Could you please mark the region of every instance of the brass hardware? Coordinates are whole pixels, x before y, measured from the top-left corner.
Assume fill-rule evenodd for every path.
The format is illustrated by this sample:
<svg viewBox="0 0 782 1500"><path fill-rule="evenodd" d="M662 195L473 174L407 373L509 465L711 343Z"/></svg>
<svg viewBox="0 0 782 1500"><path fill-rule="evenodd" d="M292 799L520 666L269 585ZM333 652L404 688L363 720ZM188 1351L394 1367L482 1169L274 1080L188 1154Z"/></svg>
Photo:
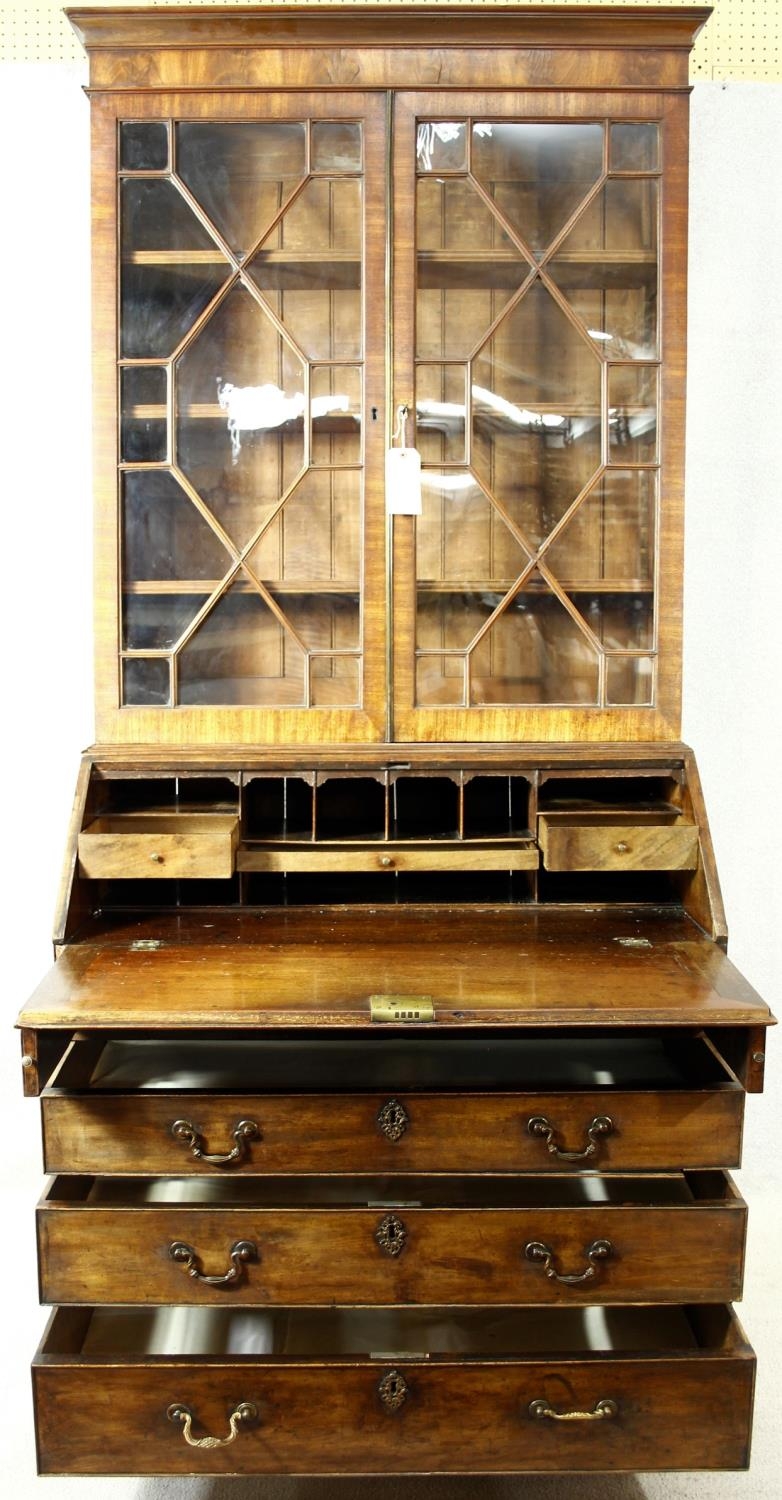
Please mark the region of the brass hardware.
<svg viewBox="0 0 782 1500"><path fill-rule="evenodd" d="M395 1258L400 1255L405 1246L407 1238L407 1230L402 1220L396 1214L388 1214L379 1223L375 1231L375 1238L381 1250L388 1255Z"/></svg>
<svg viewBox="0 0 782 1500"><path fill-rule="evenodd" d="M618 854L630 853L630 845L623 841L619 841L614 847L614 851Z"/></svg>
<svg viewBox="0 0 782 1500"><path fill-rule="evenodd" d="M758 1064L761 1064L765 1062L765 1053L761 1051L752 1054L752 1061ZM23 1066L28 1064L23 1058Z"/></svg>
<svg viewBox="0 0 782 1500"><path fill-rule="evenodd" d="M392 858L388 855L384 855L380 857L379 862L382 867L387 868L392 867L393 863Z"/></svg>
<svg viewBox="0 0 782 1500"><path fill-rule="evenodd" d="M212 1286L230 1286L236 1284L245 1274L244 1267L249 1262L257 1262L258 1258L257 1246L251 1241L237 1241L231 1248L229 1253L231 1265L228 1271L221 1275L207 1275L200 1268L198 1255L194 1249L184 1242L173 1242L169 1247L169 1259L182 1264L190 1277L204 1284Z"/></svg>
<svg viewBox="0 0 782 1500"><path fill-rule="evenodd" d="M596 1421L617 1418L619 1410L618 1405L612 1398L600 1398L591 1411L556 1411L547 1400L540 1398L533 1401L529 1407L529 1416L534 1419L550 1418L557 1421Z"/></svg>
<svg viewBox="0 0 782 1500"><path fill-rule="evenodd" d="M192 1432L193 1413L189 1408L176 1402L167 1408L166 1415L170 1421L182 1423L184 1440L192 1447L210 1449L227 1446L237 1438L240 1423L248 1423L256 1421L258 1417L258 1408L253 1402L241 1402L229 1414L229 1433L227 1437L219 1438L212 1436L201 1438L193 1438Z"/></svg>
<svg viewBox="0 0 782 1500"><path fill-rule="evenodd" d="M21 1065L23 1069L31 1069L34 1065L34 1058L29 1054L24 1054L21 1059Z"/></svg>
<svg viewBox="0 0 782 1500"><path fill-rule="evenodd" d="M546 1276L564 1285L573 1286L592 1280L597 1276L603 1262L609 1259L614 1253L614 1247L609 1239L596 1239L585 1250L586 1258L590 1263L583 1272L566 1274L560 1273L554 1265L554 1252L546 1243L537 1241L528 1241L524 1248L525 1257L531 1263L542 1267Z"/></svg>
<svg viewBox="0 0 782 1500"><path fill-rule="evenodd" d="M403 1136L409 1124L409 1114L403 1105L394 1098L381 1107L377 1115L376 1120L380 1132L390 1141L397 1141Z"/></svg>
<svg viewBox="0 0 782 1500"><path fill-rule="evenodd" d="M372 1022L383 1022L404 1021L425 1022L434 1020L434 1006L431 996L419 995L413 996L386 994L370 995L370 1013Z"/></svg>
<svg viewBox="0 0 782 1500"><path fill-rule="evenodd" d="M608 1115L599 1115L594 1117L586 1129L586 1135L589 1143L582 1151L566 1151L557 1143L555 1128L545 1116L531 1117L526 1124L529 1135L544 1139L548 1152L559 1160L566 1161L575 1161L587 1159L595 1155L599 1148L601 1138L611 1135L615 1129L613 1121Z"/></svg>
<svg viewBox="0 0 782 1500"><path fill-rule="evenodd" d="M164 858L162 854L158 852L152 852L149 857L152 862L160 863L164 862Z"/></svg>
<svg viewBox="0 0 782 1500"><path fill-rule="evenodd" d="M247 1143L251 1140L261 1138L261 1130L254 1120L240 1120L231 1133L235 1143L232 1149L224 1154L207 1154L203 1148L203 1137L189 1120L176 1120L171 1127L171 1134L175 1139L183 1141L190 1149L192 1157L209 1165L226 1166L243 1159L247 1152Z"/></svg>
<svg viewBox="0 0 782 1500"><path fill-rule="evenodd" d="M410 1393L410 1389L403 1375L395 1369L386 1373L381 1379L377 1388L379 1397L382 1404L387 1411L392 1413L398 1411L404 1404Z"/></svg>

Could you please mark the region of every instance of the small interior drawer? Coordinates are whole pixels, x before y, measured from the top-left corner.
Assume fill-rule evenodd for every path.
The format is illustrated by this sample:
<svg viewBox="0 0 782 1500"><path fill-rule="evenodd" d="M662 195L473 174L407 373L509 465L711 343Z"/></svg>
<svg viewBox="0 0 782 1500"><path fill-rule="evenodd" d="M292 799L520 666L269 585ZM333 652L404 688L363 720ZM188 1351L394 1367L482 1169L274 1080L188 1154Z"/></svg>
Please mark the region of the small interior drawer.
<svg viewBox="0 0 782 1500"><path fill-rule="evenodd" d="M181 812L114 813L94 819L78 836L79 873L88 878L229 879L234 871L236 849L239 837L239 819L232 814Z"/></svg>
<svg viewBox="0 0 782 1500"><path fill-rule="evenodd" d="M542 812L538 819L538 837L545 869L554 872L579 871L670 871L695 869L698 862L698 830L696 825L680 820L674 808L648 812L602 811Z"/></svg>
<svg viewBox="0 0 782 1500"><path fill-rule="evenodd" d="M748 1465L755 1357L729 1306L659 1308L436 1309L260 1310L239 1308L59 1309L50 1322L33 1366L40 1473L49 1474L340 1474L741 1469ZM191 1439L216 1438L219 1442L195 1448L185 1440L186 1412ZM581 1415L567 1420L546 1420L546 1413Z"/></svg>

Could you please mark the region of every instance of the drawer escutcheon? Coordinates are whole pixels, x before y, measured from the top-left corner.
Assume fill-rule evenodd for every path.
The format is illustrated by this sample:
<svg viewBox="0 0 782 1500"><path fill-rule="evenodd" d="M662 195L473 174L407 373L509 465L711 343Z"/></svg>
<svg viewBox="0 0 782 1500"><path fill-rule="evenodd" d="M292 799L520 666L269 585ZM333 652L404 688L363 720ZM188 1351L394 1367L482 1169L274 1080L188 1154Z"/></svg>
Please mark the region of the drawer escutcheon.
<svg viewBox="0 0 782 1500"><path fill-rule="evenodd" d="M394 1142L399 1140L405 1133L410 1122L408 1113L403 1104L395 1099L391 1099L379 1109L376 1119L377 1126L381 1133L389 1140Z"/></svg>

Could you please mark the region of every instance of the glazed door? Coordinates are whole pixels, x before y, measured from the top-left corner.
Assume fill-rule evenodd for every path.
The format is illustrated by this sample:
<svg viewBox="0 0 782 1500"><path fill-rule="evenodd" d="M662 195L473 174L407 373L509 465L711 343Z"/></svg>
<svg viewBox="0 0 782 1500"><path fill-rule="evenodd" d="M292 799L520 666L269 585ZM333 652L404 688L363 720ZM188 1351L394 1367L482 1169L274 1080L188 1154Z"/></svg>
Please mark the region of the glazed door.
<svg viewBox="0 0 782 1500"><path fill-rule="evenodd" d="M326 743L382 739L386 728L385 576L383 503L385 107L381 96L287 95L242 97L156 96L97 106L101 139L95 188L99 235L96 285L103 339L98 389L117 389L118 411L101 412L98 461L99 738L130 741Z"/></svg>
<svg viewBox="0 0 782 1500"><path fill-rule="evenodd" d="M669 737L677 719L683 370L681 365L683 179L663 177L666 150L681 127L681 103L647 95L449 95L446 114L432 109L432 96L399 95L395 131L395 402L410 402L423 464L422 515L394 519L395 725L397 738L436 740L608 740Z"/></svg>

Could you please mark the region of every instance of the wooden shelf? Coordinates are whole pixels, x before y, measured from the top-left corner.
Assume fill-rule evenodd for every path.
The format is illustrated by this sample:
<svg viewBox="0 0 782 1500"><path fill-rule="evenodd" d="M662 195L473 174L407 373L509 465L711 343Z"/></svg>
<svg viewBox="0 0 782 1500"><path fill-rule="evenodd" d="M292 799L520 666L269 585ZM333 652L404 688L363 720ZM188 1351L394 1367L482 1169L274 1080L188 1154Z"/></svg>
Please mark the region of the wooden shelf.
<svg viewBox="0 0 782 1500"><path fill-rule="evenodd" d="M557 581L564 592L572 594L653 594L655 585L649 580L571 580L557 576ZM444 594L463 593L506 593L516 583L516 578L460 580L417 580L416 587L419 593L440 593ZM526 583L519 592L520 595L529 594L546 595L552 592L545 583Z"/></svg>
<svg viewBox="0 0 782 1500"><path fill-rule="evenodd" d="M515 252L488 247L480 251L446 250L420 250L417 256L419 288L446 290L454 288L494 290L498 289L517 290L535 268ZM541 268L563 289L614 287L636 287L653 286L657 278L657 253L644 250L603 251L599 249L558 253Z"/></svg>
<svg viewBox="0 0 782 1500"><path fill-rule="evenodd" d="M123 593L135 595L211 595L220 585L223 579L199 580L137 580L123 583ZM285 594L354 595L360 593L361 585L359 581L354 582L333 580L275 580L261 579L271 594ZM231 585L232 591L258 593L248 579L238 578Z"/></svg>

